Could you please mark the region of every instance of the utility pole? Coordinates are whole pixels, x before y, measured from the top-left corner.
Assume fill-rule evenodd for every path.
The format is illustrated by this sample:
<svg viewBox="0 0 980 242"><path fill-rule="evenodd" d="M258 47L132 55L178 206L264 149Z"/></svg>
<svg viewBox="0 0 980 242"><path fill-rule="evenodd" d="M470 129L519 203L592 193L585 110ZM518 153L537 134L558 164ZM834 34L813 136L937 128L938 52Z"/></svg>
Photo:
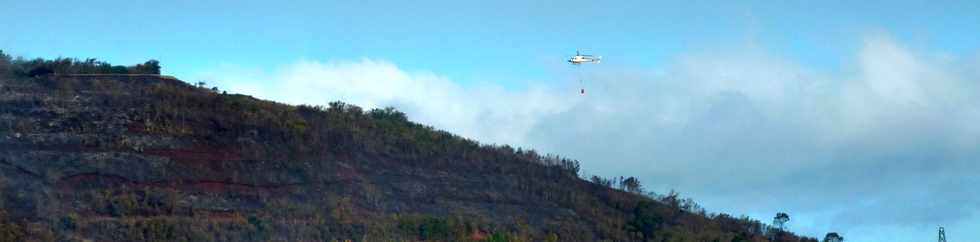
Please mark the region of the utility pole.
<svg viewBox="0 0 980 242"><path fill-rule="evenodd" d="M939 233L938 242L947 242L944 229L943 227L939 227Z"/></svg>

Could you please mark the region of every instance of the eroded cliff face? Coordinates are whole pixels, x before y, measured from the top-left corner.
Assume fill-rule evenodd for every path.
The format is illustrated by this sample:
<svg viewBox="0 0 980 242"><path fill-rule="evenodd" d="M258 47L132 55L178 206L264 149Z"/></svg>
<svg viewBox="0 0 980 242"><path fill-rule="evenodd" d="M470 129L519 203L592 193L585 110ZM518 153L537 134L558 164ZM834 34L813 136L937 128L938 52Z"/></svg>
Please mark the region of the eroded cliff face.
<svg viewBox="0 0 980 242"><path fill-rule="evenodd" d="M724 216L706 217L667 204L581 180L577 176L576 162L503 146L488 146L405 120L405 115L393 110L365 110L338 102L326 107L292 106L187 85L179 80L148 75L51 76L0 78L0 240L30 241L77 240L108 241L454 241L637 241L670 238L695 241L765 241L759 223ZM795 236L782 233L781 241L799 241Z"/></svg>

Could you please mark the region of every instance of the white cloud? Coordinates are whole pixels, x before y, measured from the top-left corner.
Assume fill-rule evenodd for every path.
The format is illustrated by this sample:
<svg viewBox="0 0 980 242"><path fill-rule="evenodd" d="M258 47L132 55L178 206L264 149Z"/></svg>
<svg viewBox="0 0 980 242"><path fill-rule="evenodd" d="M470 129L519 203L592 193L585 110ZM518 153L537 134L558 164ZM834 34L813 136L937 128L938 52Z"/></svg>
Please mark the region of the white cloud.
<svg viewBox="0 0 980 242"><path fill-rule="evenodd" d="M686 54L659 70L640 70L608 66L589 74L594 90L584 97L558 86L534 85L516 91L493 84L460 84L434 73L406 71L386 61L368 60L327 62L301 61L270 72L246 74L225 66L203 76L225 89L289 103L325 104L338 99L367 108L394 106L407 113L411 119L485 142L516 144L583 160L583 170L604 175L631 175L641 177L646 186L660 191L673 187L701 201L711 210L754 215L761 219L780 210L796 214L796 229L817 237L830 230L842 231L845 237L871 240L876 235L867 231L916 231L939 223L952 225L951 231L980 223L980 217L973 208L980 206L980 195L969 191L980 181L975 174L980 174L980 82L979 61L917 53L881 33L867 35L855 59L852 73L823 73L757 47ZM928 238L907 236L907 242Z"/></svg>
<svg viewBox="0 0 980 242"><path fill-rule="evenodd" d="M232 91L292 104L304 104L323 105L338 100L358 105L366 109L394 106L407 113L412 120L456 133L466 137L478 138L482 141L493 143L527 145L525 135L537 124L541 116L562 112L568 109L568 100L552 94L556 91L547 86L532 86L520 91L513 91L489 84L464 86L430 72L408 72L387 61L364 59L356 61L337 61L324 63L313 61L300 61L269 73L243 72L249 75L236 75L242 68L226 66L201 75L205 79L214 80L218 86Z"/></svg>

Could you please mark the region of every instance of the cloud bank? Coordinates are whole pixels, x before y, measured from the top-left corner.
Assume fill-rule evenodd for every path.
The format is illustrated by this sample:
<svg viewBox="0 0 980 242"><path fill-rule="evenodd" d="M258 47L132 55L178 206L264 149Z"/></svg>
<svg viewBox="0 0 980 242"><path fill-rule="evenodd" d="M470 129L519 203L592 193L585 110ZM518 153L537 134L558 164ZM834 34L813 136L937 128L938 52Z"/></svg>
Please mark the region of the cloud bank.
<svg viewBox="0 0 980 242"><path fill-rule="evenodd" d="M465 137L476 138L484 142L529 145L525 142L527 134L536 126L541 116L553 115L566 111L570 106L564 97L553 95L559 91L547 86L531 86L519 91L507 90L501 86L486 84L463 86L438 75L427 72L409 72L402 70L390 62L366 59L355 61L339 61L323 63L314 61L300 61L271 72L258 72L234 66L225 66L201 75L203 79L214 80L218 86L231 91L292 104L304 104L323 105L337 100L358 105L366 109L393 106L408 114L412 120L456 133Z"/></svg>
<svg viewBox="0 0 980 242"><path fill-rule="evenodd" d="M515 89L491 83L461 84L430 72L407 71L390 62L369 59L331 62L302 61L273 70L252 70L227 66L200 75L224 89L293 104L325 104L336 99L368 108L393 106L407 113L410 119L488 143L515 144L582 160L585 172L607 176L623 175L640 177L646 187L658 191L675 189L698 200L711 211L745 214L765 220L782 210L794 217L790 229L821 238L825 232L840 231L850 241L917 241L934 237L935 226L945 225L950 232L959 231L962 237L980 237L980 224L980 194L973 191L980 182L980 76L980 58L932 54L914 51L882 33L868 34L849 65L836 72L817 70L753 45L680 55L665 66L654 69L631 68L608 64L587 72L589 95L581 96L568 87L576 82L546 82Z"/></svg>

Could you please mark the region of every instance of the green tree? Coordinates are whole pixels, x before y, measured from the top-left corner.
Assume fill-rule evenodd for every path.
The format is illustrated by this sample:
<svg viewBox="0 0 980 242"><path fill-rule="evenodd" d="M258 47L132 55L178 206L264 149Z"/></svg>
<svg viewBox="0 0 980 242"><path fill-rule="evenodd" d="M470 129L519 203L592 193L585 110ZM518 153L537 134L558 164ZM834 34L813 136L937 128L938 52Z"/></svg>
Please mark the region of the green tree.
<svg viewBox="0 0 980 242"><path fill-rule="evenodd" d="M380 120L387 120L396 122L400 123L404 123L408 122L407 118L405 113L399 111L392 107L386 107L383 109L372 109L368 115L375 119Z"/></svg>
<svg viewBox="0 0 980 242"><path fill-rule="evenodd" d="M643 190L642 186L637 178L631 176L623 180L622 181L621 187L623 187L626 191L634 193L638 193L638 194L643 192Z"/></svg>
<svg viewBox="0 0 980 242"><path fill-rule="evenodd" d="M544 241L547 242L558 242L559 239L557 234L553 233L551 233L546 237Z"/></svg>
<svg viewBox="0 0 980 242"><path fill-rule="evenodd" d="M650 237L663 225L665 221L663 216L657 214L657 204L645 200L638 203L638 205L634 208L632 216L633 217L628 224L628 229L635 232L640 232L643 236L645 240Z"/></svg>
<svg viewBox="0 0 980 242"><path fill-rule="evenodd" d="M133 74L160 74L160 69L159 61L152 59L142 64L139 64L131 68L130 69L130 73Z"/></svg>
<svg viewBox="0 0 980 242"><path fill-rule="evenodd" d="M22 228L18 225L14 223L8 221L6 211L0 209L0 242L17 242L22 241L24 236L24 232Z"/></svg>
<svg viewBox="0 0 980 242"><path fill-rule="evenodd" d="M823 240L823 242L843 242L844 240L844 238L837 233L835 232L830 232L829 234L828 232Z"/></svg>
<svg viewBox="0 0 980 242"><path fill-rule="evenodd" d="M10 68L11 62L12 60L10 56L5 54L1 49L0 51L0 75L9 75L11 71Z"/></svg>

